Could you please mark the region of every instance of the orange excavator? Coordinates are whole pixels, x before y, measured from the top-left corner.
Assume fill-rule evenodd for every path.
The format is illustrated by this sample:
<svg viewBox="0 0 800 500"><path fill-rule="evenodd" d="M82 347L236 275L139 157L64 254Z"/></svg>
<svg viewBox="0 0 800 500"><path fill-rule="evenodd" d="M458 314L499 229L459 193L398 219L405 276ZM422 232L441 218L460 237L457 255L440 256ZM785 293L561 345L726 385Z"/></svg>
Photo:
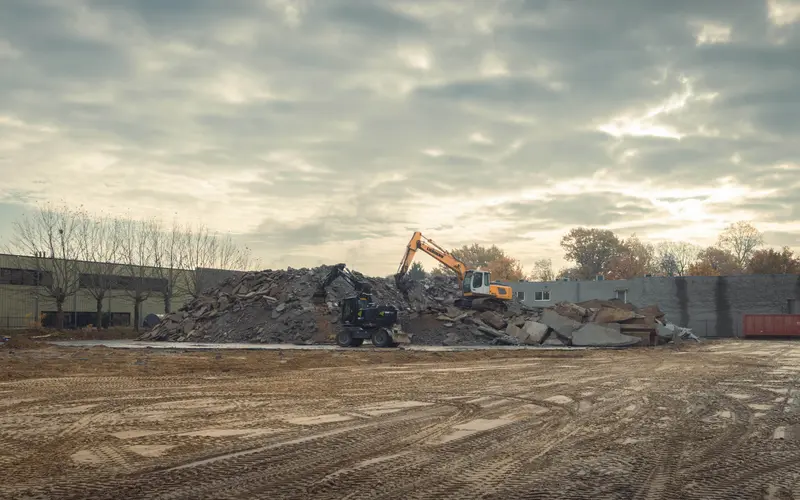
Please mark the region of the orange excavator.
<svg viewBox="0 0 800 500"><path fill-rule="evenodd" d="M399 290L406 294L410 285L407 273L412 263L417 251L421 250L455 273L461 285L462 296L456 300L455 306L463 308L471 308L480 306L480 308L501 311L506 311L508 302L513 296L511 287L491 281L490 272L472 269L440 246L417 231L413 235L407 246L405 253L395 277L395 281Z"/></svg>

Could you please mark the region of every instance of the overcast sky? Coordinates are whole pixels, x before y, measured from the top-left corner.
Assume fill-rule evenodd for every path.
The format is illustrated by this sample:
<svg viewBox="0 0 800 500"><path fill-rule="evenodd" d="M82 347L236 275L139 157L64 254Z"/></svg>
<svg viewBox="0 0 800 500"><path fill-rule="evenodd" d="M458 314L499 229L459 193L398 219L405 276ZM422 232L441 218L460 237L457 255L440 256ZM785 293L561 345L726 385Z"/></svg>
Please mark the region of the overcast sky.
<svg viewBox="0 0 800 500"><path fill-rule="evenodd" d="M737 0L0 0L0 237L29 203L64 200L96 210L205 223L249 243L266 267L305 266L342 261L366 273L392 274L414 229L449 248L468 243L497 244L529 266L536 257L551 257L561 264L560 236L576 225L611 228L623 236L711 243L722 226L739 219L753 220L773 245L800 244L800 2Z"/></svg>

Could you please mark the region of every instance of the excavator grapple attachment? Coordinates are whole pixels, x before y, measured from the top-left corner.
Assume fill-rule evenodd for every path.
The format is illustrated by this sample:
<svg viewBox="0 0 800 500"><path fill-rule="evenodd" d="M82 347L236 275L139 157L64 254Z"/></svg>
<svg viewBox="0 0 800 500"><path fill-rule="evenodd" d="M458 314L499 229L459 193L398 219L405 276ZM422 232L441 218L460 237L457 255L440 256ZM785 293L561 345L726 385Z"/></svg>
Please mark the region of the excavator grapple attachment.
<svg viewBox="0 0 800 500"><path fill-rule="evenodd" d="M411 344L411 334L404 332L397 324L392 329L391 336L393 344Z"/></svg>

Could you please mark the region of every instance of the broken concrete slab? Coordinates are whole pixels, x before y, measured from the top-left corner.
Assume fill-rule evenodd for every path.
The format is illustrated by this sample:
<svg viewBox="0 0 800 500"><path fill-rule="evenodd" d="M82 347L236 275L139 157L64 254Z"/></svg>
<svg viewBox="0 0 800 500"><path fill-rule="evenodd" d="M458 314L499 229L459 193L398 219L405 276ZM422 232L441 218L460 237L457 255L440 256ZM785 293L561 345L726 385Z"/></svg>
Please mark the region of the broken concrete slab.
<svg viewBox="0 0 800 500"><path fill-rule="evenodd" d="M553 310L560 315L578 322L583 322L588 315L589 311L585 308L576 304L562 301L553 306Z"/></svg>
<svg viewBox="0 0 800 500"><path fill-rule="evenodd" d="M518 339L521 344L530 345L539 345L539 342L538 338L532 338L525 329L519 327L515 325L509 325L506 330L506 335Z"/></svg>
<svg viewBox="0 0 800 500"><path fill-rule="evenodd" d="M526 333L527 337L532 343L539 344L545 339L550 328L545 324L533 321L529 321L525 323L523 330Z"/></svg>
<svg viewBox="0 0 800 500"><path fill-rule="evenodd" d="M658 336L664 339L671 340L677 338L677 334L676 330L672 329L660 324L656 324L656 332Z"/></svg>
<svg viewBox="0 0 800 500"><path fill-rule="evenodd" d="M447 346L457 345L459 342L459 337L456 333L451 332L450 333L449 332L443 341L442 340L442 345Z"/></svg>
<svg viewBox="0 0 800 500"><path fill-rule="evenodd" d="M622 309L607 307L602 307L595 313L591 319L592 322L601 323L617 323L633 319L637 317L637 314L632 311Z"/></svg>
<svg viewBox="0 0 800 500"><path fill-rule="evenodd" d="M548 335L542 343L543 346L549 346L554 347L559 346L565 346L566 344L554 334L552 333Z"/></svg>
<svg viewBox="0 0 800 500"><path fill-rule="evenodd" d="M572 345L583 347L626 347L635 345L641 342L640 338L630 336L622 334L616 329L607 325L592 323L587 323L572 333Z"/></svg>
<svg viewBox="0 0 800 500"><path fill-rule="evenodd" d="M483 322L497 330L501 330L505 329L508 323L506 321L501 315L495 312L491 311L485 311L481 313L480 318Z"/></svg>
<svg viewBox="0 0 800 500"><path fill-rule="evenodd" d="M486 325L481 325L476 329L482 333L494 338L504 335L503 333L497 330Z"/></svg>
<svg viewBox="0 0 800 500"><path fill-rule="evenodd" d="M561 338L568 341L572 338L573 332L581 327L581 323L566 317L562 316L553 310L548 310L544 311L540 319L540 322L548 326Z"/></svg>
<svg viewBox="0 0 800 500"><path fill-rule="evenodd" d="M524 339L519 336L523 333L521 328L515 325L511 324L509 324L506 329L505 332L507 335L512 336L519 338L522 340Z"/></svg>
<svg viewBox="0 0 800 500"><path fill-rule="evenodd" d="M454 306L448 306L447 305L445 314L451 318L456 318L461 315L462 315L464 311Z"/></svg>

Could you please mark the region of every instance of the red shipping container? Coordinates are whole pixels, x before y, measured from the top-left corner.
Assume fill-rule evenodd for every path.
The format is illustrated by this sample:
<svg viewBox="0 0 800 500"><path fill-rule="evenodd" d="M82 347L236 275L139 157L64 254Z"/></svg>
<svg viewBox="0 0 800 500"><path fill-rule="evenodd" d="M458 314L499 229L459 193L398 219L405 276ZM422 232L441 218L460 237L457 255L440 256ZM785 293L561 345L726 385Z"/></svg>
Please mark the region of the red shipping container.
<svg viewBox="0 0 800 500"><path fill-rule="evenodd" d="M771 336L800 337L800 314L745 314L743 317L743 337Z"/></svg>

